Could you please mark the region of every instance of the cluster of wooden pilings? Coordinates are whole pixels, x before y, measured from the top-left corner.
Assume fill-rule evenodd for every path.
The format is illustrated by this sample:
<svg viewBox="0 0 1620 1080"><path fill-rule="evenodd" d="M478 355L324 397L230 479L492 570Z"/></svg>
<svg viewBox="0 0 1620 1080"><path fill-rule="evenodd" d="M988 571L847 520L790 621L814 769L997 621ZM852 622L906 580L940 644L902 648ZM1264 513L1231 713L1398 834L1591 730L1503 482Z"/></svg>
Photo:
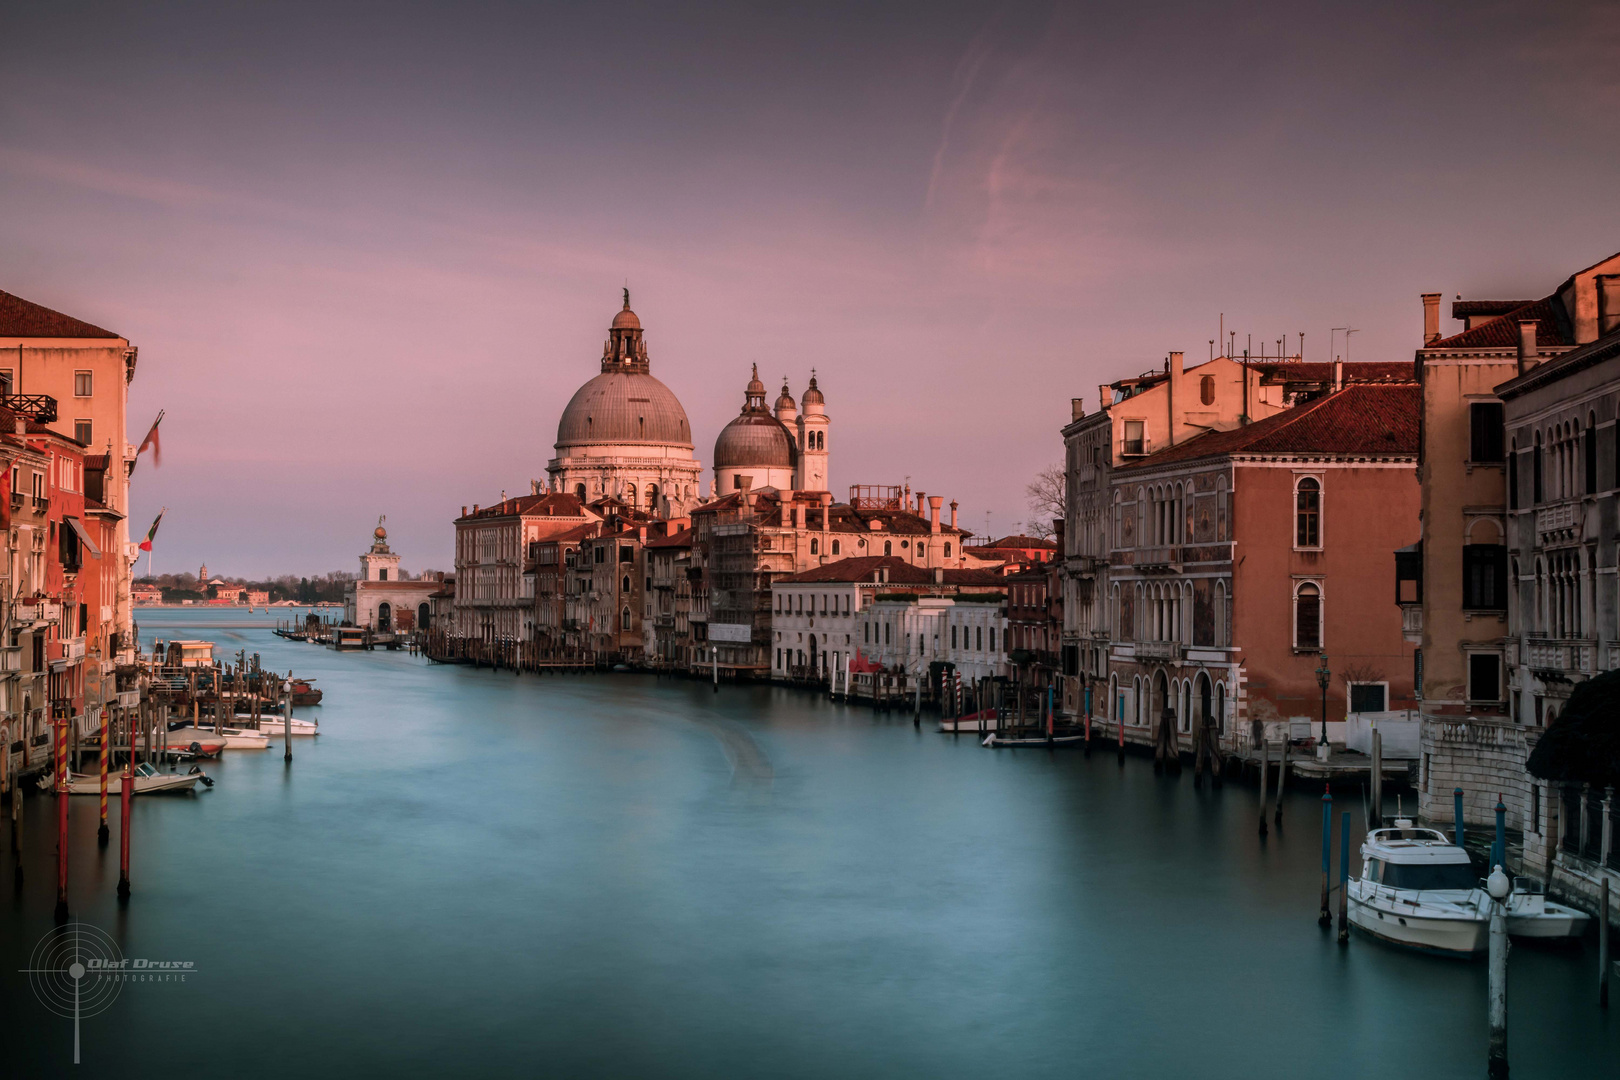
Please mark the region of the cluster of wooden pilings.
<svg viewBox="0 0 1620 1080"><path fill-rule="evenodd" d="M185 720L200 728L258 728L273 706L281 706L276 718L292 719L292 676L262 669L257 655L238 654L234 664L167 666L161 648L117 669L114 695L102 704L88 707L93 721L88 727L61 709L51 725L51 753L46 770L10 770L10 747L0 753L0 799L5 803L15 884L21 888L25 874L24 783L41 775L38 787L56 794L57 834L57 919L67 919L69 824L74 797L70 786L86 781L86 758L94 758L98 782L98 845L110 843L109 795L114 775L118 779L120 901L131 895L131 829L137 770L144 764L156 769L192 757L189 747L168 742L170 721ZM284 723L284 760L291 764L292 723Z"/></svg>

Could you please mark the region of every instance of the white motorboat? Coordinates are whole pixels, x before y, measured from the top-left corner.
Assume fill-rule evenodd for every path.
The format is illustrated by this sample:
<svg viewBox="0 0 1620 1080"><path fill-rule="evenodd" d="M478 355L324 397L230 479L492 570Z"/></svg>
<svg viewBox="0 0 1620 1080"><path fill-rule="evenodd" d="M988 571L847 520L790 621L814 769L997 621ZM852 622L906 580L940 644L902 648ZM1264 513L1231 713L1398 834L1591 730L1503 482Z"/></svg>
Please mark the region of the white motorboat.
<svg viewBox="0 0 1620 1080"><path fill-rule="evenodd" d="M1516 877L1512 891L1507 900L1507 930L1510 937L1539 940L1559 940L1580 938L1584 933L1589 917L1586 913L1548 900L1540 883L1526 877Z"/></svg>
<svg viewBox="0 0 1620 1080"><path fill-rule="evenodd" d="M1414 827L1409 819L1397 819L1393 828L1373 829L1360 849L1364 860L1362 877L1349 880L1347 894L1350 923L1363 932L1386 942L1436 954L1467 959L1487 949L1491 902L1465 852L1438 830Z"/></svg>
<svg viewBox="0 0 1620 1080"><path fill-rule="evenodd" d="M188 773L162 773L143 761L135 769L134 791L135 795L191 791L200 780L212 787L213 780L194 766ZM70 777L69 790L72 795L100 795L100 774L84 774L72 773ZM122 769L108 774L108 795L122 795ZM53 787L50 776L40 778L40 788L49 791Z"/></svg>
<svg viewBox="0 0 1620 1080"><path fill-rule="evenodd" d="M268 737L262 732L226 727L216 732L214 728L199 728L191 726L170 729L169 740L171 745L189 746L192 742L206 738L223 742L225 749L264 749L268 747Z"/></svg>
<svg viewBox="0 0 1620 1080"><path fill-rule="evenodd" d="M1065 731L1049 735L1044 733L1025 731L1016 734L993 732L986 737L982 745L989 748L1034 748L1081 745L1085 740L1084 733Z"/></svg>
<svg viewBox="0 0 1620 1080"><path fill-rule="evenodd" d="M276 715L260 715L258 731L268 736L282 736L285 731L285 723L283 717ZM315 722L294 717L292 721L292 733L294 737L305 736L314 736L320 734L318 724Z"/></svg>

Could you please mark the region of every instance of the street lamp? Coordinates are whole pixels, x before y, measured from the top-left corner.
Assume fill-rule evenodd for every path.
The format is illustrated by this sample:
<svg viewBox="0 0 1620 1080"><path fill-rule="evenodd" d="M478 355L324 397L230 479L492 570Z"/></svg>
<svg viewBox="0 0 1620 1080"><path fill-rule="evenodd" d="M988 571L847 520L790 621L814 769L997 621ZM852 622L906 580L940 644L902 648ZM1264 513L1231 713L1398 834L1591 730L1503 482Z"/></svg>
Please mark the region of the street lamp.
<svg viewBox="0 0 1620 1080"><path fill-rule="evenodd" d="M1328 659L1324 651L1320 656L1320 663L1315 672L1317 682L1321 691L1321 716L1322 730L1320 743L1323 748L1328 747L1327 716L1327 692L1332 678L1332 674L1328 666Z"/></svg>

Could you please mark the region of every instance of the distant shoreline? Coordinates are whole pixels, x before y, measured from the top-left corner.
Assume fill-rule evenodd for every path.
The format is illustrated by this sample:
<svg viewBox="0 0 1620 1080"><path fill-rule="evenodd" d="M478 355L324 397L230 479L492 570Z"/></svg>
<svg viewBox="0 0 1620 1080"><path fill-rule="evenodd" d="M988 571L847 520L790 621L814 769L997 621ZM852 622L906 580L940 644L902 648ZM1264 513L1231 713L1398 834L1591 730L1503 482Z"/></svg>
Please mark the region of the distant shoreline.
<svg viewBox="0 0 1620 1080"><path fill-rule="evenodd" d="M248 604L198 602L186 603L145 603L135 602L132 606L137 609L184 609L250 611ZM267 605L254 605L251 609L254 613L276 609L307 608L332 608L341 609L344 605L334 602L314 603L292 602L277 602Z"/></svg>

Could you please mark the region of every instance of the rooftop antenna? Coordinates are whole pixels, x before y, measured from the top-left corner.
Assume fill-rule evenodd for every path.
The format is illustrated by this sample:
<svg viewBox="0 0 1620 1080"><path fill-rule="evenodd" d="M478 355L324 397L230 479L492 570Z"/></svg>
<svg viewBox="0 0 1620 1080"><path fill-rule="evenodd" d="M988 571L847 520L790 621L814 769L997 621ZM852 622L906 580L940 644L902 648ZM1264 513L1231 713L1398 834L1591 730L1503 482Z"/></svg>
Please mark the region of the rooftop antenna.
<svg viewBox="0 0 1620 1080"><path fill-rule="evenodd" d="M1233 358L1235 351L1235 330L1228 333L1228 347L1227 354L1228 358Z"/></svg>
<svg viewBox="0 0 1620 1080"><path fill-rule="evenodd" d="M1226 338L1226 333L1224 329L1224 312L1222 312L1220 316L1220 331L1219 329L1218 339L1223 340Z"/></svg>

